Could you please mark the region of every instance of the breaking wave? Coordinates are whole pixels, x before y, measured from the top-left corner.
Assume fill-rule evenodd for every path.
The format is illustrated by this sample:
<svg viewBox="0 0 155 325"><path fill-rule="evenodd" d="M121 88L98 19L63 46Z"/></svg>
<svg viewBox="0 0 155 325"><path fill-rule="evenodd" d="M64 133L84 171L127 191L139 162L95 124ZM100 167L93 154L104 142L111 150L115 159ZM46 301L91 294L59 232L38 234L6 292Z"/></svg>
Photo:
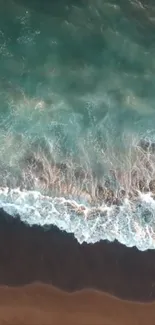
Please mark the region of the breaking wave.
<svg viewBox="0 0 155 325"><path fill-rule="evenodd" d="M13 174L16 165L9 166L10 172L5 169L5 176L1 170L1 184L4 186L0 188L0 206L7 212L13 216L19 215L22 221L30 225L40 225L46 228L55 225L60 229L73 233L79 242L95 243L100 240L118 241L130 247L135 245L139 250L154 249L155 247L155 146L151 139L151 135L147 136L139 141L132 134L126 141L126 156L119 156L117 152L113 152L111 147L111 155L107 146L108 152L102 152L103 167L107 166L106 173L100 172L100 178L90 166L81 166L77 164L72 160L61 163L55 162L41 151L31 152L31 156L26 156L25 160L19 156L18 159L18 173ZM13 183L15 187L13 190Z"/></svg>
<svg viewBox="0 0 155 325"><path fill-rule="evenodd" d="M66 199L62 197L54 198L42 195L38 192L34 191L20 191L19 189L11 190L7 188L0 190L0 205L5 211L13 216L19 216L23 222L31 226L34 225L39 225L45 227L45 229L51 225L55 225L60 229L73 234L79 243L87 242L88 243L94 243L103 240L113 241L117 240L121 243L129 247L136 246L140 250L155 249L155 201L150 193L144 194L139 193L139 197L133 202L126 198L123 200L121 206L113 205L109 206L104 203L100 206L96 207L92 207L89 205L80 204L74 200Z"/></svg>
<svg viewBox="0 0 155 325"><path fill-rule="evenodd" d="M19 215L22 220L29 225L37 224L46 228L55 225L68 232L72 232L79 242L93 243L105 239L112 241L117 240L127 246L136 246L139 250L155 249L155 113L154 109L155 95L154 75L155 71L154 57L155 53L154 40L155 31L154 22L154 5L148 6L136 1L128 1L125 7L124 2L106 1L71 2L66 0L61 7L58 2L46 2L46 10L42 10L38 2L32 2L22 1L14 0L8 5L4 0L0 13L0 180L0 207L15 217Z"/></svg>

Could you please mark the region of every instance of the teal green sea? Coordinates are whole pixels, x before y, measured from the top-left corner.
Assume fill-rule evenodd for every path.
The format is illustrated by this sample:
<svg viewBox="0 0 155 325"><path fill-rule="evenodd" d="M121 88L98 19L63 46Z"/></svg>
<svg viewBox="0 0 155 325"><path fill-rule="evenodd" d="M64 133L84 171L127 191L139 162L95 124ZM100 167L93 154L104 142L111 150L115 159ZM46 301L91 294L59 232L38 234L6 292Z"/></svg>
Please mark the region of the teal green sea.
<svg viewBox="0 0 155 325"><path fill-rule="evenodd" d="M155 1L124 0L52 1L0 0L0 185L0 206L13 215L20 213L22 219L29 224L56 224L59 228L73 233L79 241L95 242L101 239L118 240L128 246L136 245L140 249L155 248L155 170L155 41Z"/></svg>

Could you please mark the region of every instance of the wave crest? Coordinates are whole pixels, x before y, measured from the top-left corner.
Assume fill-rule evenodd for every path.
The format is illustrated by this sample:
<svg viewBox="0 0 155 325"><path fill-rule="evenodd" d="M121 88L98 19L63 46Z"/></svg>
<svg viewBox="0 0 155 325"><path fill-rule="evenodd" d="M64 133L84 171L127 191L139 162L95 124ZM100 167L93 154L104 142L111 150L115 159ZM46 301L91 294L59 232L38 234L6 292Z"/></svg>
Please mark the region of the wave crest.
<svg viewBox="0 0 155 325"><path fill-rule="evenodd" d="M45 227L55 225L68 232L72 232L80 243L84 242L91 243L106 239L110 241L117 240L127 246L137 246L139 250L155 249L155 176L154 171L155 161L155 147L153 142L149 141L145 138L131 146L124 161L124 166L121 162L120 168L109 168L109 174L100 178L96 176L95 171L83 168L71 160L65 163L51 163L43 153L31 153L23 163L22 168L22 174L20 179L17 177L20 187L15 189L11 187L1 187L0 192L0 206L7 212L14 216L20 215L21 220L30 225L36 224ZM111 162L114 160L107 156Z"/></svg>
<svg viewBox="0 0 155 325"><path fill-rule="evenodd" d="M139 193L139 197L133 202L125 198L120 206L114 205L109 206L104 203L98 207L94 207L78 203L74 200L63 198L65 197L54 198L42 195L38 192L34 191L21 191L18 189L12 190L1 188L0 191L0 206L8 213L14 216L20 215L21 220L31 226L34 225L40 225L46 228L55 225L62 230L73 233L77 240L81 243L85 242L90 243L94 243L100 240L107 240L112 241L117 240L128 247L137 246L138 250L155 249L155 202L150 193L144 194Z"/></svg>

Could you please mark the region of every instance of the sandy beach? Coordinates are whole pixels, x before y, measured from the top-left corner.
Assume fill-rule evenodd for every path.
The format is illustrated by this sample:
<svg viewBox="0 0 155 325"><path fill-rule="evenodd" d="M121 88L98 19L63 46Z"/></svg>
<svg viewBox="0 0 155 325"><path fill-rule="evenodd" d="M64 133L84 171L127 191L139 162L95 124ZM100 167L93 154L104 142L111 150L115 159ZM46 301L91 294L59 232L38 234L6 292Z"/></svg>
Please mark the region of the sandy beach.
<svg viewBox="0 0 155 325"><path fill-rule="evenodd" d="M120 300L114 297L95 291L88 290L82 291L72 294L68 294L62 291L56 289L49 285L34 284L32 285L16 288L0 287L0 324L15 325L29 325L27 324L36 325L82 325L117 325L155 325L155 303L143 304L136 303Z"/></svg>
<svg viewBox="0 0 155 325"><path fill-rule="evenodd" d="M1 209L0 217L0 285L19 286L39 282L52 285L60 289L70 292L78 290L90 288L108 293L127 300L142 301L147 302L155 300L155 250L141 251L134 247L129 248L117 242L110 243L104 240L92 245L84 244L80 245L72 234L60 231L57 227L53 227L46 229L36 226L30 227L20 221L20 218L14 218L5 213Z"/></svg>
<svg viewBox="0 0 155 325"><path fill-rule="evenodd" d="M15 325L29 324L34 325L44 325L49 324L60 325L111 325L116 324L121 325L154 325L155 323L155 279L155 251L149 251L141 252L134 248L128 248L116 242L110 243L103 241L93 245L85 244L81 245L76 241L72 235L65 233L54 227L46 230L40 227L29 227L22 223L19 218L15 219L6 214L1 209L0 218L0 314L0 324Z"/></svg>

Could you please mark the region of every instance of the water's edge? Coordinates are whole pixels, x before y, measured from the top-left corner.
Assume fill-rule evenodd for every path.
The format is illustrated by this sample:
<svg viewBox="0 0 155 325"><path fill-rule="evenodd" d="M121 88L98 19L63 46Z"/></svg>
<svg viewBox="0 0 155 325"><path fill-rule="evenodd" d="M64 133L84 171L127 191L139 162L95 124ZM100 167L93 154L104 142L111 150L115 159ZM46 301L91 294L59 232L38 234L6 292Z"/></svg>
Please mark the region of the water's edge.
<svg viewBox="0 0 155 325"><path fill-rule="evenodd" d="M47 228L53 225L57 226L59 229L64 230L69 233L73 233L78 242L82 244L83 242L90 243L94 243L103 240L107 240L111 242L117 240L121 243L129 247L135 246L140 250L155 249L155 228L153 215L155 210L155 201L151 194L152 193L140 194L134 203L127 199L124 200L123 204L119 206L115 205L109 206L103 203L102 206L94 207L84 205L70 199L66 199L62 197L56 198L45 196L36 191L22 191L19 189L10 190L6 188L0 190L0 207L13 216L20 215L21 221L22 221L30 226L37 225Z"/></svg>

